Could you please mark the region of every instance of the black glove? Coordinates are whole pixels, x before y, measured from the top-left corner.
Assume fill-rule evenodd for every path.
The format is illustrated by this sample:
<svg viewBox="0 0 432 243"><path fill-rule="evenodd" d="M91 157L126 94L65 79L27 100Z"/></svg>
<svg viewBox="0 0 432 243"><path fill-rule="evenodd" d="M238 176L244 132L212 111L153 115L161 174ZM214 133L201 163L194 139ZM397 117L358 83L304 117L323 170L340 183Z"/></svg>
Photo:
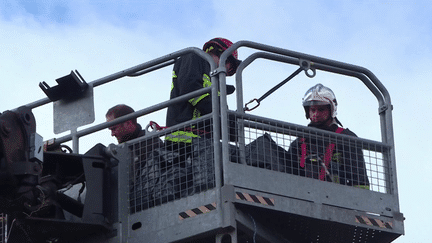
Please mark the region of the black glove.
<svg viewBox="0 0 432 243"><path fill-rule="evenodd" d="M234 93L235 89L236 88L232 85L226 85L226 89L227 95L229 95L233 93Z"/></svg>

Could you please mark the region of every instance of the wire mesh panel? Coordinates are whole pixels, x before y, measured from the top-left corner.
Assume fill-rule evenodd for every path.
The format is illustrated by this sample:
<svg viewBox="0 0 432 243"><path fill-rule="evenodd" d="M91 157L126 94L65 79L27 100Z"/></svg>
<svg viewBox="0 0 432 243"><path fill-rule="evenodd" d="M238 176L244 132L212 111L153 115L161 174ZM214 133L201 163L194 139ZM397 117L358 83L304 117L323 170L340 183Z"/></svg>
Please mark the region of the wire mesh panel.
<svg viewBox="0 0 432 243"><path fill-rule="evenodd" d="M2 213L0 213L0 243L5 243L6 241L6 215Z"/></svg>
<svg viewBox="0 0 432 243"><path fill-rule="evenodd" d="M357 187L383 193L390 193L389 173L389 147L381 143L357 138L349 129L342 129L338 131L342 135L336 134L337 126L327 131L321 129L306 127L263 119L256 118L242 121L237 123L241 130L240 136L244 136L244 144L240 143L236 144L239 150L237 159L232 161L256 167L281 172L328 182Z"/></svg>
<svg viewBox="0 0 432 243"><path fill-rule="evenodd" d="M386 182L389 175L390 174L388 166L384 159L384 153L371 150L363 150L368 176L370 183L370 190L385 193L389 193L390 187L390 183Z"/></svg>
<svg viewBox="0 0 432 243"><path fill-rule="evenodd" d="M215 187L214 149L212 131L212 122L209 120L194 124L190 126L185 126L178 130L167 134L160 132L160 137L143 137L143 139L129 146L131 156L130 173L130 190L129 194L131 214L175 200L189 196ZM170 140L166 139L170 135Z"/></svg>

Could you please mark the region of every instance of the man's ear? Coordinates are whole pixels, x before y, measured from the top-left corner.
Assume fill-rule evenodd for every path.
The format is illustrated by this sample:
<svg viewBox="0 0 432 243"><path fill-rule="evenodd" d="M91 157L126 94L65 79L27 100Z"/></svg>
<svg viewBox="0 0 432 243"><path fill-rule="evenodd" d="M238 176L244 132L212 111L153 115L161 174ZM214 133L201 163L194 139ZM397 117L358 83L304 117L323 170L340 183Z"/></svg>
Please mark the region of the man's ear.
<svg viewBox="0 0 432 243"><path fill-rule="evenodd" d="M126 128L134 128L135 130L135 126L134 123L130 120L129 120L125 122L124 121L123 126Z"/></svg>

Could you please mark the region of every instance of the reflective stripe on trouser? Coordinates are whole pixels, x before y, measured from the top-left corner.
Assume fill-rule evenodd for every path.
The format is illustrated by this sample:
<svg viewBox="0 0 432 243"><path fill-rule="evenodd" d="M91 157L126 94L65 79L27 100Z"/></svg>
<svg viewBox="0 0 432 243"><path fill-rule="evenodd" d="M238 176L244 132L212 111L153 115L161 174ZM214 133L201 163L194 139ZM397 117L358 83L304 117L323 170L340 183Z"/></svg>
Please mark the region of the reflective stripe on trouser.
<svg viewBox="0 0 432 243"><path fill-rule="evenodd" d="M183 131L176 131L172 133L167 135L166 134L165 140L173 142L179 142L188 143L192 143L192 139L195 138L199 138L199 136L191 132Z"/></svg>

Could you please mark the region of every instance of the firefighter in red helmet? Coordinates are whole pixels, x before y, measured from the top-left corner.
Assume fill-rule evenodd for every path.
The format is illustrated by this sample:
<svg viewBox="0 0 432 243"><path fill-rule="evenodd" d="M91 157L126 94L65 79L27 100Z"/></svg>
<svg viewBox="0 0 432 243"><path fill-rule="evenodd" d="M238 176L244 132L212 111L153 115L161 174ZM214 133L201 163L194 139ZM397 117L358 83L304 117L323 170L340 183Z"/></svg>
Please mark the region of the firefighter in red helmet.
<svg viewBox="0 0 432 243"><path fill-rule="evenodd" d="M203 49L205 51L211 55L216 63L217 64L219 64L219 58L223 51L224 51L230 47L233 43L227 39L221 38L214 38L204 44ZM238 53L236 49L228 58L226 63L227 75L227 76L231 76L235 74L237 68L241 61L239 60L238 59Z"/></svg>
<svg viewBox="0 0 432 243"><path fill-rule="evenodd" d="M173 70L172 83L170 97L172 99L191 92L198 90L202 88L211 86L210 72L211 72L209 63L195 53L189 53L178 58L175 62ZM179 124L186 121L193 120L201 116L212 112L211 95L207 93L183 102L177 103L169 106L167 111L166 124L169 127ZM174 143L190 144L193 138L201 136L203 133L208 134L211 130L211 125L206 125L203 129L195 128L190 131L180 130L167 135L165 139L167 144ZM203 50L210 55L217 64L219 64L219 59L222 53L234 43L224 38L213 38L204 44ZM236 49L229 57L226 62L227 77L235 74L237 68L241 61L237 58L239 57ZM228 95L234 91L234 86L226 86Z"/></svg>

